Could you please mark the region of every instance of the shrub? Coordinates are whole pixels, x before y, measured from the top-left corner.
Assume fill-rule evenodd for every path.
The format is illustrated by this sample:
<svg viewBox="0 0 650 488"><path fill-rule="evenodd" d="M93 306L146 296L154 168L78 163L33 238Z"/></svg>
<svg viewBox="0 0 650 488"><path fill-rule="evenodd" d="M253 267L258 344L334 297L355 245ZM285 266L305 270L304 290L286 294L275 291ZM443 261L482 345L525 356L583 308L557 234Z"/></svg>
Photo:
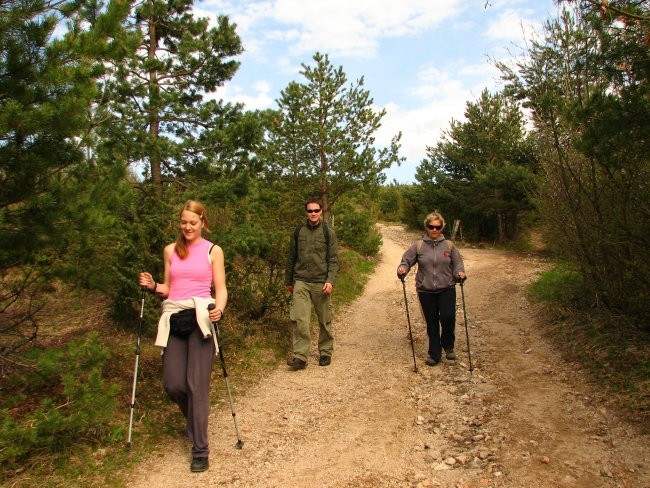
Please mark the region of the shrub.
<svg viewBox="0 0 650 488"><path fill-rule="evenodd" d="M35 367L30 371L13 379L11 386L22 388L24 398L32 400L32 405L20 405L7 401L0 405L1 416L0 425L0 445L7 446L0 450L0 463L11 462L30 456L31 451L45 449L58 452L80 439L101 439L108 431L110 421L113 415L117 386L105 383L102 374L102 368L109 356L108 350L100 344L95 333L86 337L73 342L63 349L32 350L30 355Z"/></svg>
<svg viewBox="0 0 650 488"><path fill-rule="evenodd" d="M341 202L337 207L337 217L335 223L335 229L340 245L344 245L349 247L364 255L373 255L378 252L382 242L381 236L374 226L375 219L371 212L365 209L347 202Z"/></svg>

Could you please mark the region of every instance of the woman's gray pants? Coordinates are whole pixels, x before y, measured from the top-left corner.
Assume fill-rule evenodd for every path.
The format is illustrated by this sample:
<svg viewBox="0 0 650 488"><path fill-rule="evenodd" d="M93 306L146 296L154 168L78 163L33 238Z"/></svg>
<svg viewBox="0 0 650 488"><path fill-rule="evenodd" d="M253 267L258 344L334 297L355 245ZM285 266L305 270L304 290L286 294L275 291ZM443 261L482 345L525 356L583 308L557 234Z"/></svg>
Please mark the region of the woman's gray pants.
<svg viewBox="0 0 650 488"><path fill-rule="evenodd" d="M186 419L186 429L188 437L192 445L192 457L209 457L208 434L208 421L210 406L210 392L211 372L215 357L215 346L213 337L204 339L201 330L197 327L187 339L180 339L170 334L163 356L163 386L169 396L179 407Z"/></svg>

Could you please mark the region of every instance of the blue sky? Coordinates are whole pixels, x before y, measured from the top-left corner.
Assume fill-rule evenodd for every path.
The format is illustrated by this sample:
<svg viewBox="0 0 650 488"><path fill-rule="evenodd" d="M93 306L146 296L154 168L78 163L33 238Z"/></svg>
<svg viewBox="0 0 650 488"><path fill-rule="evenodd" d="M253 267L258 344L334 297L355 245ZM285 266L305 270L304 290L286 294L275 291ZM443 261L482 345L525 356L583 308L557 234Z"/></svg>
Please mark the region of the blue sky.
<svg viewBox="0 0 650 488"><path fill-rule="evenodd" d="M504 61L522 53L525 40L540 30L545 20L556 15L557 9L552 0L488 0L443 0L205 0L196 2L194 11L197 16L215 19L215 14L227 14L236 25L246 51L238 58L242 65L235 77L217 92L217 98L244 103L247 109L276 108L280 93L290 81L305 82L304 76L300 75L301 63L313 64L312 56L317 52L328 54L334 67L341 66L351 82L363 76L365 89L369 91L376 107L387 111L377 136L378 146L386 145L395 134L402 132L401 155L407 158L405 162L386 171L388 181L413 182L416 168L426 154L426 147L434 145L452 118L462 120L466 102L475 100L485 87L495 92L499 87L498 73L490 59Z"/></svg>

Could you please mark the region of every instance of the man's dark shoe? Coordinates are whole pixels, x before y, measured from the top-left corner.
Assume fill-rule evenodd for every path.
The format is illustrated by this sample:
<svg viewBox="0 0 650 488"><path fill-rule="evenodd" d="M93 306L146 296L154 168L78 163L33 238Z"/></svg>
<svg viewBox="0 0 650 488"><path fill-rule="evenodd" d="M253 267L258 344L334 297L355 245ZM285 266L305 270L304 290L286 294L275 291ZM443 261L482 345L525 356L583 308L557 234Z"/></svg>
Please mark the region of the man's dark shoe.
<svg viewBox="0 0 650 488"><path fill-rule="evenodd" d="M446 355L446 359L449 360L456 360L457 358L457 357L453 349L448 349L445 351Z"/></svg>
<svg viewBox="0 0 650 488"><path fill-rule="evenodd" d="M438 363L439 362L430 357L427 357L425 361L425 364L432 367L437 365Z"/></svg>
<svg viewBox="0 0 650 488"><path fill-rule="evenodd" d="M204 457L196 457L192 460L190 468L192 472L202 472L207 470L209 466L208 458Z"/></svg>
<svg viewBox="0 0 650 488"><path fill-rule="evenodd" d="M323 355L321 355L319 359L319 366L327 366L331 364L331 356Z"/></svg>
<svg viewBox="0 0 650 488"><path fill-rule="evenodd" d="M306 361L304 361L296 357L295 357L288 361L287 360L287 365L288 365L290 369L294 371L297 370L305 369L306 365Z"/></svg>

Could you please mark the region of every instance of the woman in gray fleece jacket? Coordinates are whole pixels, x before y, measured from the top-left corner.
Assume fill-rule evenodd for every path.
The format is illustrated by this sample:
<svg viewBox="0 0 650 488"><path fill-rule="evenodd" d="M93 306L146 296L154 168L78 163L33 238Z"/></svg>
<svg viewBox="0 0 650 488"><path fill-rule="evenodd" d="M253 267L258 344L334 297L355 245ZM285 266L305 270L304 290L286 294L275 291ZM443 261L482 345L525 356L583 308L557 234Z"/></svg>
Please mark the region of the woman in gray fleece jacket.
<svg viewBox="0 0 650 488"><path fill-rule="evenodd" d="M401 280L407 274L413 265L418 264L415 284L422 310L425 318L429 340L427 365L434 366L441 361L443 348L448 360L456 360L456 355L454 351L455 339L456 279L466 279L463 261L459 251L451 242L446 240L442 232L446 222L438 211L428 214L424 221L426 233L423 239L414 242L404 254L396 273Z"/></svg>

